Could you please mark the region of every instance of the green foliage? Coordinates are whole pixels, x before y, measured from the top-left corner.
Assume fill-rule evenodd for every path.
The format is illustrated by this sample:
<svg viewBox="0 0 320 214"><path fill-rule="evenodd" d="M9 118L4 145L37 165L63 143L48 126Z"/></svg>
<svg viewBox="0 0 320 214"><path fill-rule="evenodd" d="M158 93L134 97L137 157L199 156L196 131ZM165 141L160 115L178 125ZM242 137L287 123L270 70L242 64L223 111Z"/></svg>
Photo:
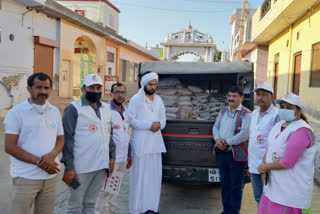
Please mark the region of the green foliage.
<svg viewBox="0 0 320 214"><path fill-rule="evenodd" d="M222 53L221 51L216 51L214 57L214 61L216 62L220 62L221 61L221 57Z"/></svg>

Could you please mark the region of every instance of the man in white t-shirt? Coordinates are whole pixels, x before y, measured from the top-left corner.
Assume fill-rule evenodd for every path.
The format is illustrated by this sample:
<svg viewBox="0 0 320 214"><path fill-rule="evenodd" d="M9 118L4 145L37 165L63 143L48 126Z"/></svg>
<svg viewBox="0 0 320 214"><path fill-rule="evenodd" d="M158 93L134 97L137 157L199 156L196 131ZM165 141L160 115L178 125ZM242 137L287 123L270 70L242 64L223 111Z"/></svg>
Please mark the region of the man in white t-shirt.
<svg viewBox="0 0 320 214"><path fill-rule="evenodd" d="M5 129L5 150L10 156L11 163L10 166L10 174L13 179L11 214L21 214L30 213L33 205L35 214L49 214L53 212L56 196L56 188L58 180L58 176L56 176L59 171L59 160L57 157L64 145L64 137L61 116L58 109L47 101L49 95L52 89L52 81L49 76L43 73L37 73L30 76L27 81L28 85L27 87L30 97L24 102L11 109L6 116L4 123Z"/></svg>

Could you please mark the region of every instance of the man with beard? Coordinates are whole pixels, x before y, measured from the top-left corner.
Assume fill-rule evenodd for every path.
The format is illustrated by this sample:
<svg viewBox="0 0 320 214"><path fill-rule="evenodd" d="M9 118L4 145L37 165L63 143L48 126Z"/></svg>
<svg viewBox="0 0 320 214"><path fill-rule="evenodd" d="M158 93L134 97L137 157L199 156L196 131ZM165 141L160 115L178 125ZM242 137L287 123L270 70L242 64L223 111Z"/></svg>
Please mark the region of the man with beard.
<svg viewBox="0 0 320 214"><path fill-rule="evenodd" d="M61 161L65 164L65 170L63 180L69 187L70 195L68 202L67 209L68 214L74 213L81 214L94 214L96 201L99 191L102 188L108 171L112 172L114 166L115 156L115 145L112 140L111 125L111 113L108 105L100 101L102 92L102 80L97 74L88 74L83 81L83 87L81 88L83 95L79 100L73 102L66 107L63 117L63 124L65 136L65 145L63 149L63 156Z"/></svg>
<svg viewBox="0 0 320 214"><path fill-rule="evenodd" d="M162 166L161 153L166 152L166 150L160 130L164 128L166 124L165 107L160 97L154 94L157 88L158 76L155 72L145 73L140 82L141 87L136 95L133 96L129 104L128 113L129 119L129 123L132 129L131 140L130 142L132 147L132 167L130 173L130 187L129 210L131 214L135 214L146 213L153 214L157 213L159 204L161 188L162 172Z"/></svg>
<svg viewBox="0 0 320 214"><path fill-rule="evenodd" d="M258 167L263 161L264 156L267 148L268 142L268 137L270 132L273 127L280 119L278 113L278 109L272 105L275 98L274 94L273 89L268 83L263 83L253 90L256 94L256 101L260 108L254 110L252 114L252 118L250 126L249 153L248 159L249 169L251 176L251 181L253 189L254 197L259 206L260 199L263 192L263 181L261 175L259 174Z"/></svg>
<svg viewBox="0 0 320 214"><path fill-rule="evenodd" d="M248 148L249 128L251 117L251 112L241 104L244 97L242 89L234 85L228 92L228 103L229 105L221 109L213 128L213 134L215 141L215 149L218 161L221 180L221 191L223 207L223 214L239 214L240 212L244 180L244 170L247 165L248 155Z"/></svg>
<svg viewBox="0 0 320 214"><path fill-rule="evenodd" d="M113 173L117 173L124 174L125 170L131 167L132 160L130 154L130 147L129 140L130 142L129 129L129 124L127 115L127 111L123 105L122 105L126 99L127 94L125 85L121 83L116 83L111 86L111 95L113 99L109 105L111 112L111 117L112 137L117 149L116 150L116 158ZM117 205L116 200L118 195L101 190L98 197L97 203L96 214L116 214ZM118 187L120 190L121 181ZM112 173L109 177L114 177Z"/></svg>
<svg viewBox="0 0 320 214"><path fill-rule="evenodd" d="M34 214L52 213L54 207L56 196L56 188L58 180L57 174L60 169L58 155L62 150L64 143L63 129L60 112L56 107L50 104L47 100L52 89L52 81L49 76L43 73L31 74L27 81L27 87L30 97L24 102L11 109L7 114L4 122L5 130L5 150L10 156L11 163L10 166L10 174L13 179L11 209L9 213L14 214L19 214L30 213L34 204Z"/></svg>

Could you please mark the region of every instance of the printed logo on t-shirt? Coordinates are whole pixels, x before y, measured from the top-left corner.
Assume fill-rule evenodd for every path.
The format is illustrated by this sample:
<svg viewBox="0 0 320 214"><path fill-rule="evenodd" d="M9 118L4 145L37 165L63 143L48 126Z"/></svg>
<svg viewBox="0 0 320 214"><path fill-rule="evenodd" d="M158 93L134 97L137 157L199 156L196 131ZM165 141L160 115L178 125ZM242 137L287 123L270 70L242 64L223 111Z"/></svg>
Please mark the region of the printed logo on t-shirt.
<svg viewBox="0 0 320 214"><path fill-rule="evenodd" d="M50 126L50 128L54 129L55 127L56 129L56 124L55 123L51 123Z"/></svg>
<svg viewBox="0 0 320 214"><path fill-rule="evenodd" d="M262 135L260 135L257 137L257 141L259 144L263 144L264 143L264 139Z"/></svg>
<svg viewBox="0 0 320 214"><path fill-rule="evenodd" d="M97 130L97 126L95 125L90 125L89 128L89 130L91 133L95 133Z"/></svg>
<svg viewBox="0 0 320 214"><path fill-rule="evenodd" d="M280 157L279 156L275 151L272 155L272 161L277 162L275 161L280 161Z"/></svg>

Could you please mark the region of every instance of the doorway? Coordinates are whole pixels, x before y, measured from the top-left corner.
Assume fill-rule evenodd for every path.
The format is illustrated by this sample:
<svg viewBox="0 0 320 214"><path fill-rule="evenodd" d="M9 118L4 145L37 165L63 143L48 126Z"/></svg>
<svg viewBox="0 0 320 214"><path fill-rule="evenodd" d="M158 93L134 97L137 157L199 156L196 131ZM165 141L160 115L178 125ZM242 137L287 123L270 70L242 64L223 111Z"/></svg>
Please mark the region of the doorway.
<svg viewBox="0 0 320 214"><path fill-rule="evenodd" d="M302 54L302 52L297 52L299 53L294 54L294 66L293 79L293 83L292 92L297 95L299 95L300 83L301 66Z"/></svg>

